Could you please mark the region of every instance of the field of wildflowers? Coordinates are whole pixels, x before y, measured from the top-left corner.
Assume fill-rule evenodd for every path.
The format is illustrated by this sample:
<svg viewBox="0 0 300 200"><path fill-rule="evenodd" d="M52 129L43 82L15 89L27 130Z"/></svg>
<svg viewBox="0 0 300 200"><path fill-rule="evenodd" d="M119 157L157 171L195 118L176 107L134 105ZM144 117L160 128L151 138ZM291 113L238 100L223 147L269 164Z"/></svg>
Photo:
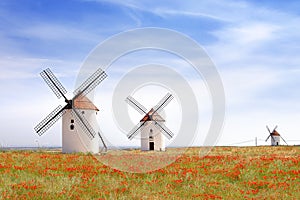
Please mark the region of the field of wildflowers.
<svg viewBox="0 0 300 200"><path fill-rule="evenodd" d="M276 199L300 199L300 147L281 146L277 147L216 147L205 157L199 157L200 148L190 148L180 157L167 167L146 173L135 173L123 172L106 166L100 162L92 155L76 154L63 154L44 150L32 151L0 151L0 198L5 199ZM175 151L170 148L169 152Z"/></svg>

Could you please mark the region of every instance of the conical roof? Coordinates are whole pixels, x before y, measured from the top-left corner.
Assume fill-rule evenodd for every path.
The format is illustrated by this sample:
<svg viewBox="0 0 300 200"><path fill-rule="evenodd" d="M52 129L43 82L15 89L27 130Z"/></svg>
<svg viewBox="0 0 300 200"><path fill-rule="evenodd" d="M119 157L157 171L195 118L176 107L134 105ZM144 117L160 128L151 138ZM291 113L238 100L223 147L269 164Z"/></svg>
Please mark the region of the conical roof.
<svg viewBox="0 0 300 200"><path fill-rule="evenodd" d="M94 110L99 111L99 109L85 96L80 96L76 98L73 102L74 109L75 108L79 109Z"/></svg>
<svg viewBox="0 0 300 200"><path fill-rule="evenodd" d="M270 134L273 136L280 136L280 134L275 130Z"/></svg>
<svg viewBox="0 0 300 200"><path fill-rule="evenodd" d="M154 121L152 120L164 122L166 121L156 112L155 113L153 107L140 121L140 122L149 121Z"/></svg>

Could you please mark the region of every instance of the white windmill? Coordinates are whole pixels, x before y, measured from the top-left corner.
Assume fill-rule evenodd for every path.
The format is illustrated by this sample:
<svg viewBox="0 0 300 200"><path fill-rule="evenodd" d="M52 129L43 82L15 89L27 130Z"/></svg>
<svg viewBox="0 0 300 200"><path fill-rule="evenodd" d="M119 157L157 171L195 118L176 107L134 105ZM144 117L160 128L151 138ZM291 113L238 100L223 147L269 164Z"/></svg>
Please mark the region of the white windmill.
<svg viewBox="0 0 300 200"><path fill-rule="evenodd" d="M128 96L125 101L134 108L141 114L145 115L135 127L131 130L127 136L130 140L138 134L140 129L141 135L141 151L153 150L160 151L165 151L165 145L163 133L170 140L174 135L164 124L165 120L158 114L174 97L168 93L156 106L152 108L147 112L146 108L133 98L134 97Z"/></svg>
<svg viewBox="0 0 300 200"><path fill-rule="evenodd" d="M107 77L106 73L100 69L95 72L74 91L74 96L71 100L67 99L65 95L67 91L53 74L49 68L39 73L58 98L64 97L66 104L63 108L61 104L34 128L40 137L44 133L56 122L62 117L62 153L82 152L99 153L99 146L101 141L105 150L107 149L99 130L98 132L98 136L95 130L97 128L96 115L99 109L85 96L90 92L101 82Z"/></svg>
<svg viewBox="0 0 300 200"><path fill-rule="evenodd" d="M278 126L276 125L272 132L270 130L268 126L266 126L267 129L269 133L269 135L265 141L266 141L266 143L270 136L271 138L271 146L276 146L280 145L280 138L288 145L286 142L276 130L276 129Z"/></svg>

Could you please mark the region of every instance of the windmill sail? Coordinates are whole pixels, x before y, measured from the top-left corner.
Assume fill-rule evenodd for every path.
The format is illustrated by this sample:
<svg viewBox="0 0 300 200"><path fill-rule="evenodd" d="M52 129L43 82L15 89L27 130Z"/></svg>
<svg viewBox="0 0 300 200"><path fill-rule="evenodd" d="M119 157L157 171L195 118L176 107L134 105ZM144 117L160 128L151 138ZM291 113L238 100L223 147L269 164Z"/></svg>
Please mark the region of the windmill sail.
<svg viewBox="0 0 300 200"><path fill-rule="evenodd" d="M272 133L276 130L278 126L276 125L273 130Z"/></svg>
<svg viewBox="0 0 300 200"><path fill-rule="evenodd" d="M106 143L105 143L103 138L99 131L98 130L98 135L102 143L105 150L106 151L107 151L107 147Z"/></svg>
<svg viewBox="0 0 300 200"><path fill-rule="evenodd" d="M71 114L72 112L72 114L75 118L77 122L78 122L82 129L87 135L90 139L93 139L95 137L96 133L92 127L81 112L80 111L80 110L73 108Z"/></svg>
<svg viewBox="0 0 300 200"><path fill-rule="evenodd" d="M147 114L147 109L136 100L132 97L130 96L128 96L125 101L130 105L141 114Z"/></svg>
<svg viewBox="0 0 300 200"><path fill-rule="evenodd" d="M65 95L67 92L66 90L55 76L49 68L46 68L48 69L42 71L40 74L44 80L55 94L58 98L61 98L62 96L66 99Z"/></svg>
<svg viewBox="0 0 300 200"><path fill-rule="evenodd" d="M132 137L134 137L138 134L138 130L142 128L146 122L145 120L144 122L142 122L138 124L134 127L133 128L128 134L127 136L129 140L130 138L130 140L134 138Z"/></svg>
<svg viewBox="0 0 300 200"><path fill-rule="evenodd" d="M40 136L44 133L56 122L61 118L65 111L64 112L65 107L64 109L61 105L56 108L43 120L33 129L38 133L39 137Z"/></svg>
<svg viewBox="0 0 300 200"><path fill-rule="evenodd" d="M265 141L266 141L266 143L270 136L272 140L274 143L275 141L275 140L272 134L275 130L277 127L277 125L272 132L270 130L268 126L266 126L267 129L269 133L269 135Z"/></svg>
<svg viewBox="0 0 300 200"><path fill-rule="evenodd" d="M268 126L266 126L267 129L270 134L271 134L271 132Z"/></svg>
<svg viewBox="0 0 300 200"><path fill-rule="evenodd" d="M168 93L160 100L160 102L153 108L154 110L154 114L155 112L159 112L165 107L166 107L173 98L172 94Z"/></svg>
<svg viewBox="0 0 300 200"><path fill-rule="evenodd" d="M103 70L99 68L99 69L94 73L85 81L74 91L74 95L75 95L73 99L74 99L81 95L85 96L86 95L90 92L98 85L107 77L107 75Z"/></svg>
<svg viewBox="0 0 300 200"><path fill-rule="evenodd" d="M275 141L275 140L272 134L270 134L265 141L266 143L269 138L270 136L271 138L271 139L274 143Z"/></svg>
<svg viewBox="0 0 300 200"><path fill-rule="evenodd" d="M162 131L165 136L169 139L171 139L174 135L164 124L157 121L155 121L155 125L159 127Z"/></svg>
<svg viewBox="0 0 300 200"><path fill-rule="evenodd" d="M287 145L288 145L286 141L280 136L280 137L286 144Z"/></svg>

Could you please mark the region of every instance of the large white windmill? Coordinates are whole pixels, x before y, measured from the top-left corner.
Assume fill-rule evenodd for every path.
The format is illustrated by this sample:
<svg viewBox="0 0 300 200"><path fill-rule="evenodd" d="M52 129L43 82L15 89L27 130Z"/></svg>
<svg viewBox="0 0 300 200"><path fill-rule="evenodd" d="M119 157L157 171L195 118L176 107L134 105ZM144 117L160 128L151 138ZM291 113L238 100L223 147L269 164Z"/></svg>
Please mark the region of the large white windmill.
<svg viewBox="0 0 300 200"><path fill-rule="evenodd" d="M168 93L156 106L152 108L147 113L147 109L138 102L133 97L129 96L126 98L126 102L134 108L140 113L144 115L144 116L136 126L131 130L127 136L130 139L134 138L140 131L141 135L141 150L144 151L150 150L161 151L165 151L165 147L164 134L170 140L174 134L164 125L165 121L158 113L173 99L172 95Z"/></svg>
<svg viewBox="0 0 300 200"><path fill-rule="evenodd" d="M67 92L66 90L55 76L50 69L45 69L40 74L45 81L55 94L59 98L63 97L66 103L64 107L60 105L34 128L40 137L44 133L56 122L62 117L62 153L82 152L99 153L100 141L101 141L106 151L106 146L100 132L97 134L95 130L97 127L96 115L99 109L85 96L90 92L101 82L108 76L103 70L99 69L94 73L74 91L74 97L71 99L67 99L65 95Z"/></svg>
<svg viewBox="0 0 300 200"><path fill-rule="evenodd" d="M266 143L270 136L271 138L271 146L276 146L280 145L280 138L288 145L286 142L276 130L276 129L278 126L276 125L272 132L270 130L268 126L266 126L267 129L269 133L269 135L265 141L266 141Z"/></svg>

